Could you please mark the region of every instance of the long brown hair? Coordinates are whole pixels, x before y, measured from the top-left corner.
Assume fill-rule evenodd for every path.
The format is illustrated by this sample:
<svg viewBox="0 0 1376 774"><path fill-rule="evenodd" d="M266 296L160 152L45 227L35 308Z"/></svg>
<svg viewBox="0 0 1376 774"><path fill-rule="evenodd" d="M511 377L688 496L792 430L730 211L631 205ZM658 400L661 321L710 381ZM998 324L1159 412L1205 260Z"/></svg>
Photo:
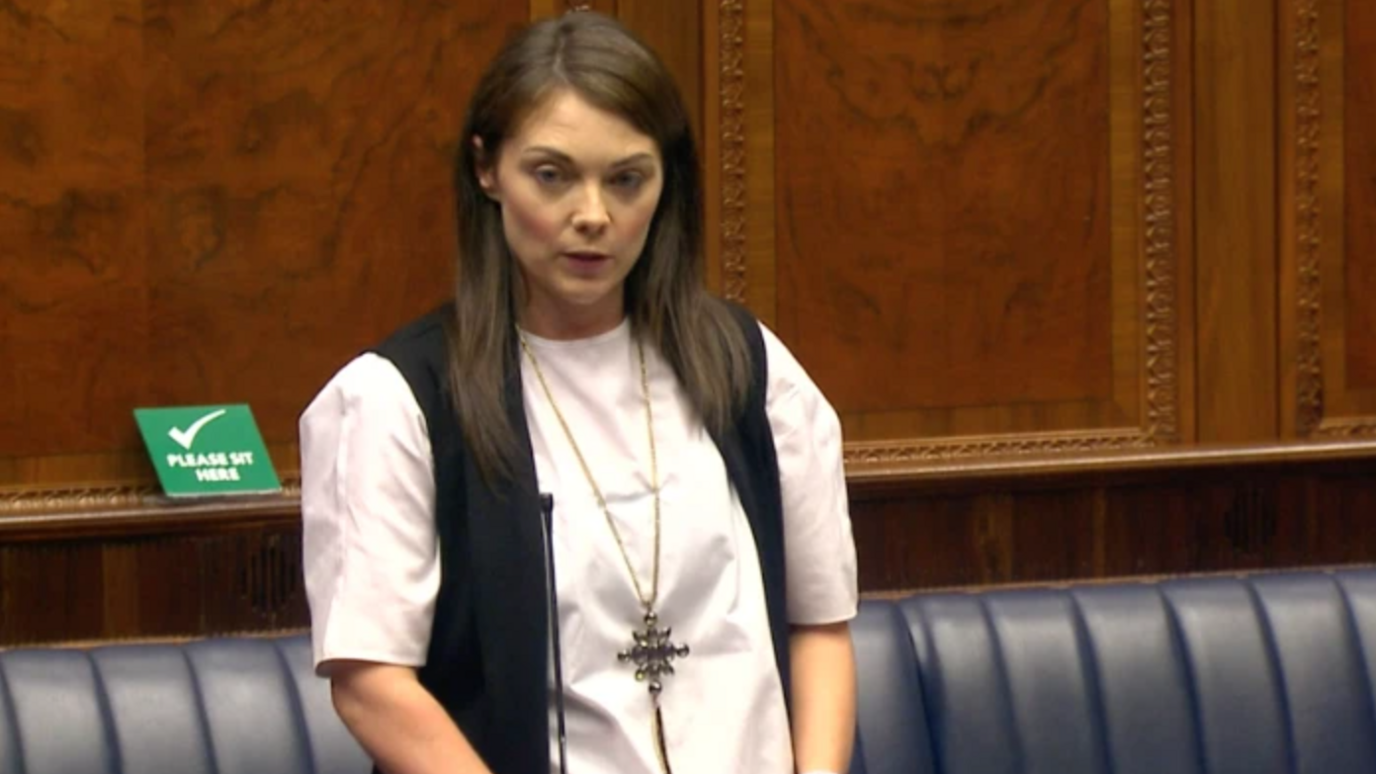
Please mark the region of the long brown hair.
<svg viewBox="0 0 1376 774"><path fill-rule="evenodd" d="M488 482L510 475L517 448L504 397L504 382L519 366L515 340L517 271L503 234L500 206L485 195L478 182L479 165L491 162L535 105L558 89L570 89L595 106L619 116L657 142L664 164L664 185L643 253L625 281L625 306L635 334L657 347L673 368L697 414L709 430L722 432L735 420L744 403L751 376L747 344L728 308L707 293L702 283L702 194L698 157L688 117L675 82L665 66L647 46L616 20L593 12L575 12L528 26L507 44L488 67L473 95L460 141L455 173L459 243L459 265L450 343L451 395L468 448ZM472 138L481 139L482 157Z"/></svg>

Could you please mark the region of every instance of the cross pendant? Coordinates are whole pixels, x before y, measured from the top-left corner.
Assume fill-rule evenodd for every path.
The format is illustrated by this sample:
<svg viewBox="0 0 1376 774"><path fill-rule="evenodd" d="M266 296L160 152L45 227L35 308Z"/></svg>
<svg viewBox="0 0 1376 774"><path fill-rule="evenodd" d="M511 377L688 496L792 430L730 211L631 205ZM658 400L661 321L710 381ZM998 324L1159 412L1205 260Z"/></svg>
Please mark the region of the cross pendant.
<svg viewBox="0 0 1376 774"><path fill-rule="evenodd" d="M663 688L662 677L675 674L672 664L673 659L689 656L689 646L676 644L671 641L672 628L659 629L657 614L651 610L647 610L644 616L644 629L632 631L634 643L631 647L618 653L618 659L622 662L632 662L636 668L635 677L637 681L648 681L648 691L656 700Z"/></svg>

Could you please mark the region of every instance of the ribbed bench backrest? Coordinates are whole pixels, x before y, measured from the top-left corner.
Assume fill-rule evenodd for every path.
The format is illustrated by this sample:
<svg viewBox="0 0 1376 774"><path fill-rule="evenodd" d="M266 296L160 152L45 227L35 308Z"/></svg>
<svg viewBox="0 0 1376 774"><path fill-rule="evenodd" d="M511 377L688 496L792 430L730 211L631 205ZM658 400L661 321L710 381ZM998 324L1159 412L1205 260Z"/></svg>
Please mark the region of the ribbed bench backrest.
<svg viewBox="0 0 1376 774"><path fill-rule="evenodd" d="M895 602L868 602L856 627L861 677L861 732L867 774L1370 774L1376 771L1376 685L1376 571L1362 570L1333 573L1298 573L1034 590L918 595ZM900 635L892 633L895 609L905 623Z"/></svg>
<svg viewBox="0 0 1376 774"><path fill-rule="evenodd" d="M334 714L327 683L312 674L309 640L299 636L274 639L215 639L179 645L127 645L82 650L32 649L0 653L0 774L368 774L371 764Z"/></svg>

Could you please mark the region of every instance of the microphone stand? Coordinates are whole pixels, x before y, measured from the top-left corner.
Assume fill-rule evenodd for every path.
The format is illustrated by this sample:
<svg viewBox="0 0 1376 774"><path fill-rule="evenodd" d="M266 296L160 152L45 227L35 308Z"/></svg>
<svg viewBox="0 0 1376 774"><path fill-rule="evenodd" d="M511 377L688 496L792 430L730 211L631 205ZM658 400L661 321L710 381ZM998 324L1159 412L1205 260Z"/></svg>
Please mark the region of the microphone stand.
<svg viewBox="0 0 1376 774"><path fill-rule="evenodd" d="M540 499L542 532L544 540L544 553L548 608L548 616L550 624L553 669L555 685L555 698L557 721L557 735L559 754L559 774L567 774L567 741L565 719L564 689L556 580L554 558L554 547L552 539L553 525L553 495L541 492Z"/></svg>

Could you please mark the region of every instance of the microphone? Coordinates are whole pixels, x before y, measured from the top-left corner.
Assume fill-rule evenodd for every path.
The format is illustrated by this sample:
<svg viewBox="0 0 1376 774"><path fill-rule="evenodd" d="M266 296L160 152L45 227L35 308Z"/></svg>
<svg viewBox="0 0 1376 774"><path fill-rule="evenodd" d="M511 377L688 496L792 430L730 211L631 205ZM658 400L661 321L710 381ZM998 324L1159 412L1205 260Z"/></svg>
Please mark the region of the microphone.
<svg viewBox="0 0 1376 774"><path fill-rule="evenodd" d="M567 742L565 718L564 687L559 622L557 591L552 537L553 525L553 494L540 492L541 523L544 542L544 553L548 608L548 617L551 629L551 642L555 689L555 700L557 720L557 735L559 754L559 774L567 774Z"/></svg>

